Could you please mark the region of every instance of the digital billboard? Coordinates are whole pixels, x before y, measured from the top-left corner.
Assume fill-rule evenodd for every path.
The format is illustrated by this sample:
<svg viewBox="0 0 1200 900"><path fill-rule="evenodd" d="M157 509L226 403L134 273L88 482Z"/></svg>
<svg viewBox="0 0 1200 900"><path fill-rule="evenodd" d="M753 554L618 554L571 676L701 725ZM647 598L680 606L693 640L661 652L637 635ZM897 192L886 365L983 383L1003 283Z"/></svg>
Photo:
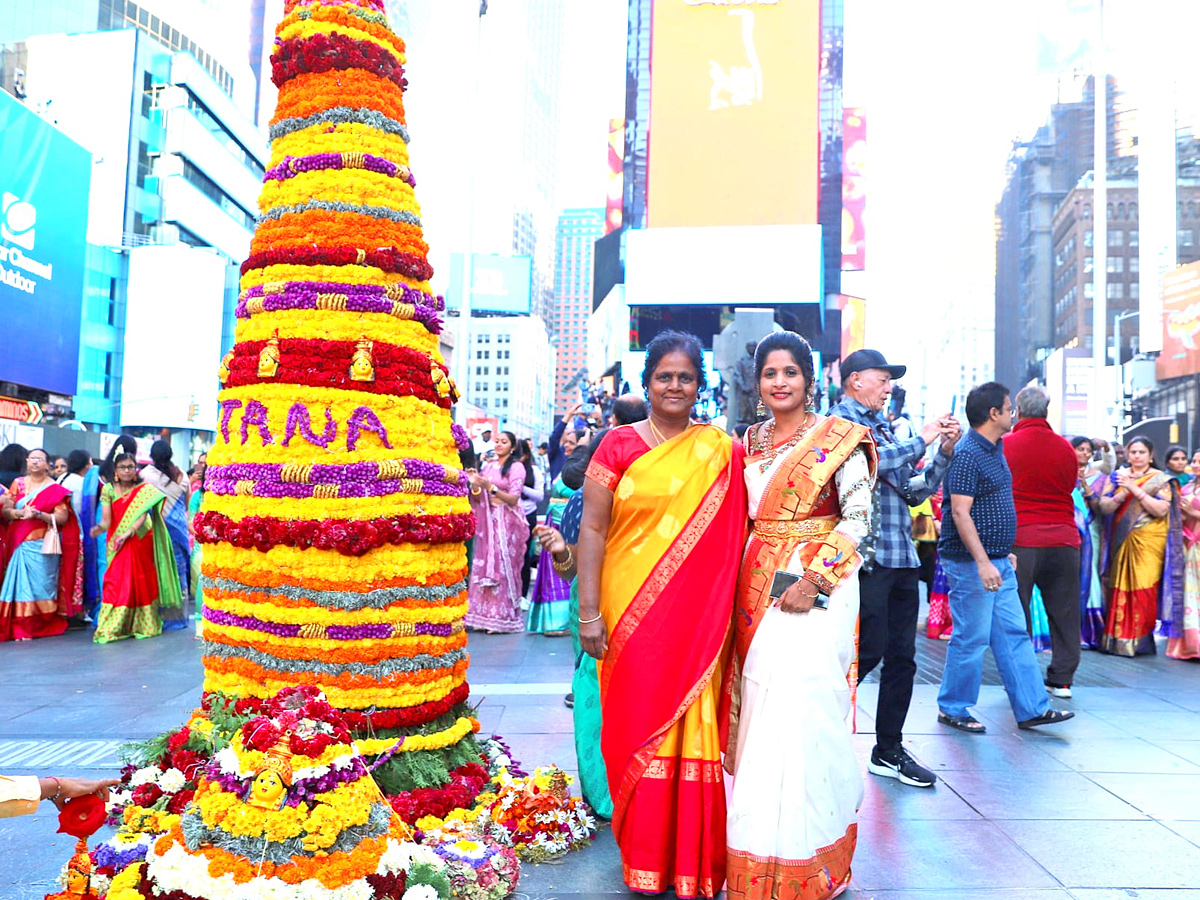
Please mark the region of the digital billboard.
<svg viewBox="0 0 1200 900"><path fill-rule="evenodd" d="M865 347L865 330L866 306L863 298L840 294L838 298L838 304L841 311L841 326L840 359L844 359L854 352Z"/></svg>
<svg viewBox="0 0 1200 900"><path fill-rule="evenodd" d="M1156 361L1156 377L1160 380L1200 373L1200 262L1194 262L1164 273L1162 277L1162 308L1163 312L1162 349Z"/></svg>
<svg viewBox="0 0 1200 900"><path fill-rule="evenodd" d="M606 216L604 233L608 234L621 227L623 220L625 127L625 119L610 119L608 155L608 184L606 200Z"/></svg>
<svg viewBox="0 0 1200 900"><path fill-rule="evenodd" d="M508 256L473 254L471 278L471 312L495 312L529 314L531 304L532 261L529 255ZM460 309L463 286L464 253L451 254L449 285L446 298L447 308Z"/></svg>
<svg viewBox="0 0 1200 900"><path fill-rule="evenodd" d="M818 82L820 59L820 0L744 0L734 5L725 0L658 0L653 4L647 198L649 227L735 225L816 224L819 170Z"/></svg>
<svg viewBox="0 0 1200 900"><path fill-rule="evenodd" d="M214 250L178 245L137 247L130 251L122 384L121 426L144 426L215 431L217 423L217 370L221 356L221 339L227 263Z"/></svg>
<svg viewBox="0 0 1200 900"><path fill-rule="evenodd" d="M74 395L76 390L85 265L91 154L4 92L0 90L0 309L7 341L0 357L0 379L59 394Z"/></svg>
<svg viewBox="0 0 1200 900"><path fill-rule="evenodd" d="M865 269L866 236L865 231L866 185L866 119L865 110L861 108L847 108L843 112L842 201L842 257L841 270L846 271L860 271Z"/></svg>

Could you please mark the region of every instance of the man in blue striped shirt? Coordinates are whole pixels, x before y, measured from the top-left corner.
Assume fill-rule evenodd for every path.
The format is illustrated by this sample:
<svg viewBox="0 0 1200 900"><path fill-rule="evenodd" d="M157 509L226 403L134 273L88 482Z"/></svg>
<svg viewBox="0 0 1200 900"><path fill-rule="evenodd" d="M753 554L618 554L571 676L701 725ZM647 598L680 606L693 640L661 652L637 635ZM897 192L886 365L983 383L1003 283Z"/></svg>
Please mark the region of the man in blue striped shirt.
<svg viewBox="0 0 1200 900"><path fill-rule="evenodd" d="M919 504L935 493L947 470L962 427L951 414L926 424L919 433L906 440L897 439L884 413L892 390L892 380L903 376L907 367L890 365L879 351L864 349L850 354L840 364L844 397L829 413L870 427L876 444L879 459L871 535L874 539L874 554L860 572L860 626L859 683L883 660L876 714L876 743L867 768L874 774L896 778L906 785L931 787L937 777L911 757L902 746L902 729L910 705L915 672L915 639L919 602L919 561L912 537L912 518L908 506ZM929 445L940 440L940 449L923 469L917 468Z"/></svg>

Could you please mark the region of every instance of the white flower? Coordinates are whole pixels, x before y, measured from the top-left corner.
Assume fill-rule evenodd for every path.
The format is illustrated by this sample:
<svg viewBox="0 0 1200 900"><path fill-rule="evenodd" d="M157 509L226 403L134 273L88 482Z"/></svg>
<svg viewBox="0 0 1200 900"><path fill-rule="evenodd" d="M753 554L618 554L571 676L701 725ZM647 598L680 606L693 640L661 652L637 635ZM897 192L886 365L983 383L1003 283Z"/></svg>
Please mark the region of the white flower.
<svg viewBox="0 0 1200 900"><path fill-rule="evenodd" d="M511 758L506 754L501 754L495 758L493 760L498 766L507 767L511 765Z"/></svg>
<svg viewBox="0 0 1200 900"><path fill-rule="evenodd" d="M171 768L161 774L158 779L158 785L164 792L172 794L176 793L183 789L187 782L186 778L182 772L176 768Z"/></svg>
<svg viewBox="0 0 1200 900"><path fill-rule="evenodd" d="M242 777L238 757L235 751L230 747L226 747L218 752L215 757L219 765L222 773Z"/></svg>
<svg viewBox="0 0 1200 900"><path fill-rule="evenodd" d="M403 896L404 900L439 900L438 894L435 888L426 884L420 884L412 887L406 890Z"/></svg>
<svg viewBox="0 0 1200 900"><path fill-rule="evenodd" d="M430 848L422 845L414 845L414 849L411 852L411 863L428 865L438 870L445 868L445 861Z"/></svg>
<svg viewBox="0 0 1200 900"><path fill-rule="evenodd" d="M130 785L134 787L155 782L160 771L156 766L140 768L132 774Z"/></svg>

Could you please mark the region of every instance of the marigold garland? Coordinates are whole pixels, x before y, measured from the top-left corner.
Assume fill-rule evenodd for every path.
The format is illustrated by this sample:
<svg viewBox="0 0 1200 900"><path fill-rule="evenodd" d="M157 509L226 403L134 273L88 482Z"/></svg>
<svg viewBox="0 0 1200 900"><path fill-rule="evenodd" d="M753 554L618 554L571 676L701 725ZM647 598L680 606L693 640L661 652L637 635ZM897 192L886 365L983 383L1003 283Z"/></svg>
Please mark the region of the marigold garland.
<svg viewBox="0 0 1200 900"><path fill-rule="evenodd" d="M230 578L248 586L261 587L290 583L306 584L314 590L360 590L400 584L444 584L459 581L466 576L466 553L461 545L447 544L424 548L410 547L384 547L355 561L353 571L347 571L345 556L333 551L277 546L265 552L244 549L225 544L214 544L204 548L204 571L207 576Z"/></svg>
<svg viewBox="0 0 1200 900"><path fill-rule="evenodd" d="M456 744L469 734L479 733L480 727L479 721L472 717L461 717L447 731L426 735L411 735L397 739L388 738L378 739L359 739L355 745L359 752L368 756L376 756L390 750L397 752L410 752L439 749Z"/></svg>
<svg viewBox="0 0 1200 900"><path fill-rule="evenodd" d="M327 120L318 120L312 124L296 128L276 138L272 145L270 167L276 167L289 157L302 157L322 153L342 153L347 143L352 143L356 152L381 157L402 165L408 165L407 139L401 134L383 131L371 125L358 121L337 121L332 124ZM402 130L403 126L399 123L392 123L394 128Z"/></svg>
<svg viewBox="0 0 1200 900"><path fill-rule="evenodd" d="M302 118L336 106L346 106L372 110L401 123L405 122L404 107L388 78L369 72L351 69L339 72L334 79L326 73L310 72L302 73L280 86L276 114L272 122L290 118Z"/></svg>

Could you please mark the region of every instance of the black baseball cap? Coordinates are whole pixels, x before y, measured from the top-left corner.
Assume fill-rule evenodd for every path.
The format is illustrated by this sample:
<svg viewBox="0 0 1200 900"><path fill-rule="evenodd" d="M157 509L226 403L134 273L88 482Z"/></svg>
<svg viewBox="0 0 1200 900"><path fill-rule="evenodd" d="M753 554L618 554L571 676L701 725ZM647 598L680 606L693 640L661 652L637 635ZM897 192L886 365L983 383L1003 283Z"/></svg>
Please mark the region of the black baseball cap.
<svg viewBox="0 0 1200 900"><path fill-rule="evenodd" d="M905 365L889 365L884 357L879 351L871 349L861 349L849 354L840 364L840 370L843 381L851 374L871 369L880 369L888 372L894 380L900 378L908 371Z"/></svg>

